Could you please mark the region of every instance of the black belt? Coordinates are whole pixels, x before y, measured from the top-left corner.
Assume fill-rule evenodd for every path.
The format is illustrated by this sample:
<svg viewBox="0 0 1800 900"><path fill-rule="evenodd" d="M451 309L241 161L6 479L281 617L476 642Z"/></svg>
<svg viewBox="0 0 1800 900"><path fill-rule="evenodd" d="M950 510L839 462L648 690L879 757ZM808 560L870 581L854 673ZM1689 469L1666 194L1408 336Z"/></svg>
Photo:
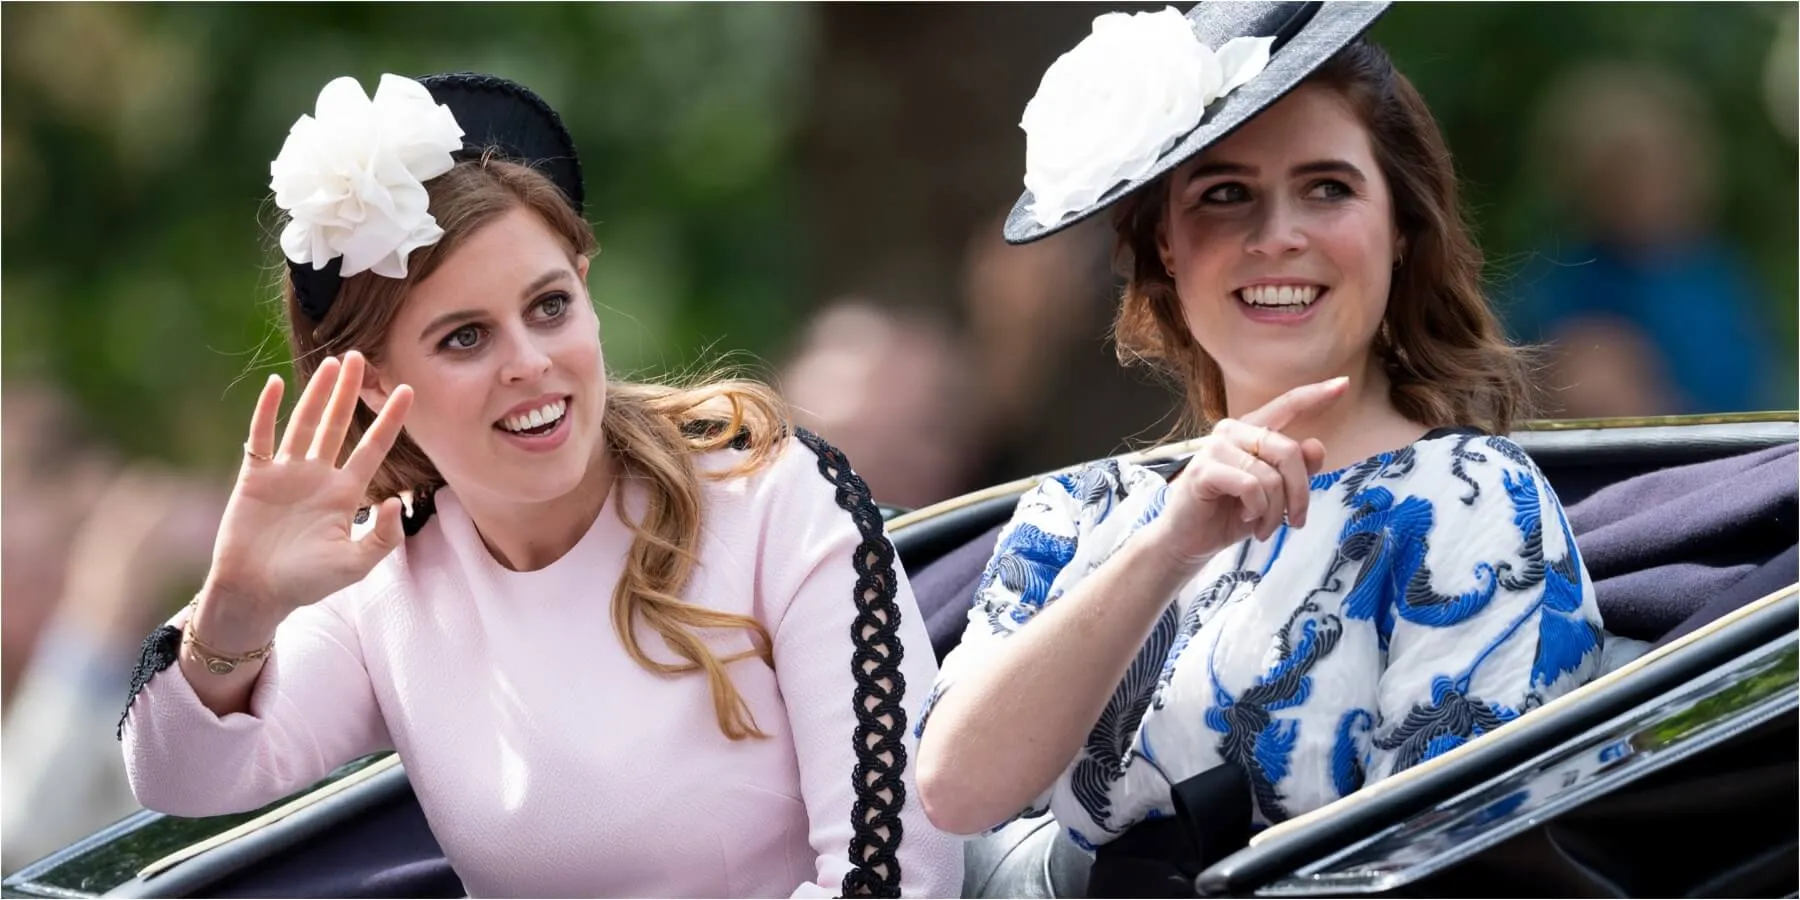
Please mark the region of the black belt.
<svg viewBox="0 0 1800 900"><path fill-rule="evenodd" d="M1252 823L1253 805L1246 771L1237 763L1226 763L1171 786L1171 796L1176 816L1149 820L1133 825L1112 841L1099 846L1089 874L1087 896L1095 898L1195 898L1195 879L1207 868L1247 845Z"/></svg>

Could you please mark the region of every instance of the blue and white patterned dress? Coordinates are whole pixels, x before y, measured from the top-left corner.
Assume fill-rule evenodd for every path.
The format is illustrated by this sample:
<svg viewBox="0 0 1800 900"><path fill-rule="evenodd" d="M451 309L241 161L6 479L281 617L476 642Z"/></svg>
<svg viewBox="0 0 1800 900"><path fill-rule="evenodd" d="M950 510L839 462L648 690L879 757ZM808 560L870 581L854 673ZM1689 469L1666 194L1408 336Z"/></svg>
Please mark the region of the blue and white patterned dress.
<svg viewBox="0 0 1800 900"><path fill-rule="evenodd" d="M1139 821L1173 814L1169 786L1227 761L1249 772L1258 827L1304 813L1486 733L1597 675L1604 639L1593 590L1554 492L1522 449L1506 438L1467 433L1434 436L1312 479L1307 525L1224 549L1172 598L1074 761L1022 816L1052 811L1077 844L1091 850ZM1044 481L1021 499L978 586L965 636L945 661L920 719L921 732L932 705L966 668L1079 583L1162 510L1168 484L1144 467L1109 459Z"/></svg>

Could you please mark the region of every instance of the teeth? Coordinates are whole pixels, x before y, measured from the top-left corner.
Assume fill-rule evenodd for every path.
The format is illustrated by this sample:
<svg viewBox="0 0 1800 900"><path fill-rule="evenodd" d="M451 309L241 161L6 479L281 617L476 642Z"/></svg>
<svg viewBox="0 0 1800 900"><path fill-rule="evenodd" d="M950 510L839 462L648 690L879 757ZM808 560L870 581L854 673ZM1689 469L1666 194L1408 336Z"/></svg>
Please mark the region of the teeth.
<svg viewBox="0 0 1800 900"><path fill-rule="evenodd" d="M558 401L520 415L508 417L501 422L502 427L508 431L519 432L556 422L563 416L566 410L566 401Z"/></svg>
<svg viewBox="0 0 1800 900"><path fill-rule="evenodd" d="M1272 307L1297 306L1303 307L1311 304L1318 297L1319 287L1314 285L1258 285L1243 289L1238 293L1245 302L1253 306Z"/></svg>

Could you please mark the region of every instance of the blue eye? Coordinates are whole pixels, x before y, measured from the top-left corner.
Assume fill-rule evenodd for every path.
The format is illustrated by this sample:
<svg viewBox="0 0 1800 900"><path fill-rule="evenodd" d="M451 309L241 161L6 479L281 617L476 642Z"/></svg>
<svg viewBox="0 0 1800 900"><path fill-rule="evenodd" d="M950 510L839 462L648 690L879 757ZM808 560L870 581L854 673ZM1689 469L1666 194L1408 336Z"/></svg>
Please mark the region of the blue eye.
<svg viewBox="0 0 1800 900"><path fill-rule="evenodd" d="M539 310L547 318L560 318L567 310L570 300L567 294L558 292L544 297L539 303Z"/></svg>
<svg viewBox="0 0 1800 900"><path fill-rule="evenodd" d="M1318 195L1323 199L1332 200L1343 199L1354 195L1354 191L1343 182L1333 179L1329 179L1318 182L1312 186L1311 193Z"/></svg>
<svg viewBox="0 0 1800 900"><path fill-rule="evenodd" d="M460 350L473 349L480 337L480 331L478 327L472 324L462 326L446 336L441 345L447 349Z"/></svg>
<svg viewBox="0 0 1800 900"><path fill-rule="evenodd" d="M1202 201L1208 203L1223 204L1243 202L1247 200L1249 192L1245 186L1240 183L1232 182L1228 182L1213 186L1201 195Z"/></svg>

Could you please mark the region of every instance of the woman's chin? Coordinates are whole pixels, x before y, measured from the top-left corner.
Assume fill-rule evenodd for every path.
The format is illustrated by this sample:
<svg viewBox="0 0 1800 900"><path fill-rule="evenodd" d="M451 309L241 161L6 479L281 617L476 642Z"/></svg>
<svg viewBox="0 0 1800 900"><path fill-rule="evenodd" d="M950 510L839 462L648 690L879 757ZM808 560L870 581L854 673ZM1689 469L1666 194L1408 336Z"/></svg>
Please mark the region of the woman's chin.
<svg viewBox="0 0 1800 900"><path fill-rule="evenodd" d="M550 464L542 464L528 468L501 464L485 467L478 477L462 480L460 494L479 493L494 502L509 504L540 504L558 501L579 491L585 479L585 467Z"/></svg>
<svg viewBox="0 0 1800 900"><path fill-rule="evenodd" d="M1317 358L1298 360L1284 356L1292 364L1271 366L1267 360L1259 360L1257 364L1240 367L1235 370L1224 368L1228 395L1240 394L1265 398L1260 402L1266 402L1290 390L1310 384L1325 381L1346 373L1342 368L1320 364ZM1232 413L1238 416L1249 410L1243 410Z"/></svg>

